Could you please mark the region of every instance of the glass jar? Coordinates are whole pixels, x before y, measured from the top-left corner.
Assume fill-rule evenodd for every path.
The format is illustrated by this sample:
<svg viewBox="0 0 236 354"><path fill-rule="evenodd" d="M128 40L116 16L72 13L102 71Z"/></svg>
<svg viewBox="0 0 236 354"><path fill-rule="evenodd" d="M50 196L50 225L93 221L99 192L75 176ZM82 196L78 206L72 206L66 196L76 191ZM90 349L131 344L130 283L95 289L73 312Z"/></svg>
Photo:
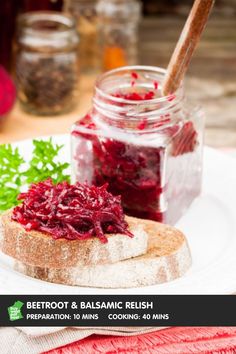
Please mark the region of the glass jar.
<svg viewBox="0 0 236 354"><path fill-rule="evenodd" d="M98 0L97 7L96 7L98 15L98 30L100 54L102 70L107 71L125 65L133 65L137 64L137 52L138 30L138 25L141 15L141 2L137 0L113 0L109 1L103 0Z"/></svg>
<svg viewBox="0 0 236 354"><path fill-rule="evenodd" d="M75 18L80 39L79 47L80 59L80 66L81 72L89 73L93 73L98 71L99 62L98 59L98 51L97 28L96 0L65 0L64 5L64 11L69 13Z"/></svg>
<svg viewBox="0 0 236 354"><path fill-rule="evenodd" d="M73 109L76 103L78 96L78 36L73 18L56 12L38 11L40 12L30 12L20 15L18 19L18 26L16 42L16 78L18 89L18 97L23 109L28 112L39 115L49 115L65 113Z"/></svg>
<svg viewBox="0 0 236 354"><path fill-rule="evenodd" d="M161 87L166 70L154 67L137 66L120 68L106 73L97 80L93 101L93 107L87 115L73 125L72 132L72 155L73 177L74 181L86 182L90 184L101 185L108 183L110 192L116 195L121 195L124 209L128 215L174 224L199 194L201 190L203 133L204 125L204 116L201 110L190 106L186 103L183 87L179 88L175 94L165 97L161 97Z"/></svg>

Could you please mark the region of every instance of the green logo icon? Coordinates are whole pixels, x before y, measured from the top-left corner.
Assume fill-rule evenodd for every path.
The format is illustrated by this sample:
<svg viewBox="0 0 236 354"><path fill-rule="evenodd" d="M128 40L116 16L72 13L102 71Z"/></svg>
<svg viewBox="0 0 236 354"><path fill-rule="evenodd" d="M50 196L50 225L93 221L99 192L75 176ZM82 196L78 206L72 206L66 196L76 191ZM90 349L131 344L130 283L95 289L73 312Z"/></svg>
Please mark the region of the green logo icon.
<svg viewBox="0 0 236 354"><path fill-rule="evenodd" d="M13 306L8 307L8 313L10 321L13 321L18 320L23 318L23 316L21 312L21 309L24 304L24 303L20 301L16 301Z"/></svg>

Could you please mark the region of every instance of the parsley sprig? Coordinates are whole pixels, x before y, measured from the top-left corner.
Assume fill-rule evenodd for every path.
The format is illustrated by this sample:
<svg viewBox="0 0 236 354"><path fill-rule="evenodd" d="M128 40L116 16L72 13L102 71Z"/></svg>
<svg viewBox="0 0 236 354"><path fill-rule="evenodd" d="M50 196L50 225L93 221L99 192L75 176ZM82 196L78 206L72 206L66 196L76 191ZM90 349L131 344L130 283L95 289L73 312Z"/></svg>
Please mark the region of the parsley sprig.
<svg viewBox="0 0 236 354"><path fill-rule="evenodd" d="M49 140L33 140L34 149L33 150L32 157L29 163L27 164L19 152L19 148L14 148L9 144L0 145L0 212L4 211L19 204L17 198L22 189L28 186L32 183L36 183L44 180L50 177L55 184L64 181L69 181L70 177L65 172L69 165L68 163L61 163L58 159L58 155L63 146L63 145L54 144L50 138Z"/></svg>
<svg viewBox="0 0 236 354"><path fill-rule="evenodd" d="M23 184L24 177L20 169L21 165L26 161L20 156L18 148L14 149L12 147L10 144L0 145L0 211L6 210L10 208L14 205L17 205L17 197L20 192L21 185Z"/></svg>
<svg viewBox="0 0 236 354"><path fill-rule="evenodd" d="M60 150L63 148L63 145L53 145L51 137L50 140L46 141L37 140L33 140L34 149L32 159L31 158L29 169L25 172L26 180L28 184L32 183L36 183L46 179L49 177L53 180L54 183L58 183L65 180L69 181L69 176L64 174L65 169L67 169L69 165L68 163L61 163L56 159Z"/></svg>

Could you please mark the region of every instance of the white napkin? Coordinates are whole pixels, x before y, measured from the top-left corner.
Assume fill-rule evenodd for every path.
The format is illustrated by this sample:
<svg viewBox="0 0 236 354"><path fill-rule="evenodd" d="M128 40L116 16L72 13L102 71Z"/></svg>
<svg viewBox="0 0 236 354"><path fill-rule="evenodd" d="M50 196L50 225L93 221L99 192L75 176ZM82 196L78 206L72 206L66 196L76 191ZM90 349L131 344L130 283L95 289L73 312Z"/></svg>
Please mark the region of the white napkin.
<svg viewBox="0 0 236 354"><path fill-rule="evenodd" d="M72 326L70 327L15 327L18 329L23 332L27 335L34 337L42 336L45 335L61 331L66 329L67 328L71 328L76 329L81 331L94 330L99 330L116 332L123 333L135 333L144 331L145 333L148 329L152 329L154 327L82 327ZM160 328L165 328L163 327L155 327L155 329Z"/></svg>

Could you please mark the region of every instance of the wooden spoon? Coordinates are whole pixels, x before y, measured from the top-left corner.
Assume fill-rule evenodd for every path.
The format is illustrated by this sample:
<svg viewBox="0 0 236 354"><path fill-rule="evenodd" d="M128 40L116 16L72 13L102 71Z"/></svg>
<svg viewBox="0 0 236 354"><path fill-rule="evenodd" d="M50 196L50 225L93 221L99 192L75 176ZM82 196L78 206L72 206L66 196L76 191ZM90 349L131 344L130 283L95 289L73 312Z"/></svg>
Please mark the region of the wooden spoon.
<svg viewBox="0 0 236 354"><path fill-rule="evenodd" d="M168 67L166 75L163 83L162 92L165 96L172 94L177 90L180 85L187 70L194 51L200 39L202 33L207 22L209 15L214 4L214 0L195 0L194 4L189 15L177 44L170 61Z"/></svg>

